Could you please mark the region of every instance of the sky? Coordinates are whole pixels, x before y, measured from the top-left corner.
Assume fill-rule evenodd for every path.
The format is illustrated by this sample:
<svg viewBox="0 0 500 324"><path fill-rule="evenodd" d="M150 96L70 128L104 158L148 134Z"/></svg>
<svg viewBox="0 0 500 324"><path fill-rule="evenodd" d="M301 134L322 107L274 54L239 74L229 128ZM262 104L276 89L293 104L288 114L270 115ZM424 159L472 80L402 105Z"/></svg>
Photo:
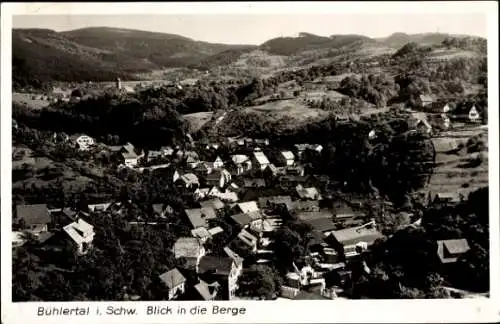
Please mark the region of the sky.
<svg viewBox="0 0 500 324"><path fill-rule="evenodd" d="M268 14L232 14L188 15L184 14L168 15L52 15L13 15L13 28L46 28L58 31L64 31L88 27L116 27L177 34L197 40L217 43L236 44L249 44L258 45L272 38L283 36L288 37L296 36L301 31L323 36L329 36L335 34L359 34L371 37L386 37L395 32L402 32L410 34L432 32L473 35L487 37L486 17L482 14L473 14L455 13L453 14L350 14L288 14L284 15Z"/></svg>

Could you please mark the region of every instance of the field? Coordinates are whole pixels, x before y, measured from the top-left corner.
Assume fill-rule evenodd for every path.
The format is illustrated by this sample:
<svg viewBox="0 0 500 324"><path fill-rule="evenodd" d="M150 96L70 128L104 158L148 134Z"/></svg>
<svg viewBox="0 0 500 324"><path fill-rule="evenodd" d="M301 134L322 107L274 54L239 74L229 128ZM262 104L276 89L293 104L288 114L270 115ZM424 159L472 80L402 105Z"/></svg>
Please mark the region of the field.
<svg viewBox="0 0 500 324"><path fill-rule="evenodd" d="M319 109L315 109L307 107L300 99L296 98L295 99L281 100L267 103L262 105L254 106L245 109L249 112L263 113L267 118L279 120L284 117L290 117L295 119L300 122L318 118L328 115L327 112Z"/></svg>
<svg viewBox="0 0 500 324"><path fill-rule="evenodd" d="M488 154L487 149L482 152L478 152L468 153L465 147L456 153L452 153L446 152L446 149L438 150L436 157L436 167L429 183L428 189L434 192L457 192L462 194L466 197L471 192L482 187L488 186ZM438 138L432 139L438 148L445 147L452 147L461 142L465 144L470 137L475 135L482 134L482 139L485 143L487 148L488 138L487 132L483 129L479 128L473 128L455 131L451 131L444 133ZM474 162L480 153L482 157L482 163L478 165Z"/></svg>
<svg viewBox="0 0 500 324"><path fill-rule="evenodd" d="M195 132L200 129L208 122L212 119L213 113L214 112L198 112L200 113L195 113L183 115L184 119L189 123L190 127L189 127L191 132Z"/></svg>
<svg viewBox="0 0 500 324"><path fill-rule="evenodd" d="M41 99L40 95L27 93L23 93L13 92L12 95L12 103L25 104L32 109L41 109L49 105L49 101Z"/></svg>

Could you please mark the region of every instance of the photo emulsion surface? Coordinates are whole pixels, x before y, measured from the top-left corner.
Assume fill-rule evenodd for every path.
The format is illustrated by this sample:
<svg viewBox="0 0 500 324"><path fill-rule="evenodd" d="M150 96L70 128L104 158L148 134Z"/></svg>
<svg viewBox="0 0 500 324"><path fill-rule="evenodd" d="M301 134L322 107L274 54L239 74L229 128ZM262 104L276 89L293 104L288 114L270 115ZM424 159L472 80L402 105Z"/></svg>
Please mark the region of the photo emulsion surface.
<svg viewBox="0 0 500 324"><path fill-rule="evenodd" d="M478 14L460 25L461 15L338 15L326 13L322 15L135 15L12 16L12 301L188 301L488 298L490 289L488 146L487 46L485 18Z"/></svg>

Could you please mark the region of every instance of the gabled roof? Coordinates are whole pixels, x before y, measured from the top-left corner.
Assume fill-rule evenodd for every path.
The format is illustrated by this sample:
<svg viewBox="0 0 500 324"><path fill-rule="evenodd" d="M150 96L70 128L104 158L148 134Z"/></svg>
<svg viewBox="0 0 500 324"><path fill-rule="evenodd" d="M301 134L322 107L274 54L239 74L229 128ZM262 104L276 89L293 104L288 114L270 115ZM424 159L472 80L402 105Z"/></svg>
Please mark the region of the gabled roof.
<svg viewBox="0 0 500 324"><path fill-rule="evenodd" d="M205 239L211 237L211 233L204 227L198 227L190 231L194 238L195 236L196 238Z"/></svg>
<svg viewBox="0 0 500 324"><path fill-rule="evenodd" d="M200 202L200 204L202 208L206 208L206 207L215 209L217 209L215 210L224 208L225 204L218 198L214 198L209 200Z"/></svg>
<svg viewBox="0 0 500 324"><path fill-rule="evenodd" d="M214 235L221 233L224 231L221 227L217 226L215 227L214 227L208 230L209 234L213 236Z"/></svg>
<svg viewBox="0 0 500 324"><path fill-rule="evenodd" d="M265 154L261 151L254 151L253 153L254 157L257 161L258 163L262 165L269 164L269 161Z"/></svg>
<svg viewBox="0 0 500 324"><path fill-rule="evenodd" d="M251 233L244 229L238 234L238 238L244 243L250 247L253 247L257 245L258 238Z"/></svg>
<svg viewBox="0 0 500 324"><path fill-rule="evenodd" d="M181 178L185 183L190 184L188 183L194 184L192 183L197 183L199 182L198 178L195 174L191 173L187 173L183 175L182 174Z"/></svg>
<svg viewBox="0 0 500 324"><path fill-rule="evenodd" d="M266 183L264 179L260 178L256 178L252 179L244 179L244 187L258 187L256 188L265 187L266 185Z"/></svg>
<svg viewBox="0 0 500 324"><path fill-rule="evenodd" d="M231 248L226 246L223 250L228 256L229 257L235 262L235 265L240 266L243 262L245 260L236 253L232 250L231 249Z"/></svg>
<svg viewBox="0 0 500 324"><path fill-rule="evenodd" d="M186 209L185 212L186 214L193 227L193 228L202 227L206 227L207 225L207 220L210 219L214 219L218 216L216 216L216 212L213 208L209 207L204 207L206 208Z"/></svg>
<svg viewBox="0 0 500 324"><path fill-rule="evenodd" d="M235 222L242 227L244 227L251 223L252 222L252 218L247 214L243 213L239 213L239 214L232 215L231 218Z"/></svg>
<svg viewBox="0 0 500 324"><path fill-rule="evenodd" d="M204 256L200 259L199 266L199 273L213 272L220 275L229 275L233 264L233 260L229 257L211 256Z"/></svg>
<svg viewBox="0 0 500 324"><path fill-rule="evenodd" d="M235 155L232 155L231 158L234 164L241 164L250 161L248 156L246 155L239 154Z"/></svg>
<svg viewBox="0 0 500 324"><path fill-rule="evenodd" d="M63 227L64 232L66 232L73 241L79 244L81 244L86 241L85 240L85 235L89 234L93 234L93 226L81 219L78 219L78 220L74 222Z"/></svg>
<svg viewBox="0 0 500 324"><path fill-rule="evenodd" d="M467 240L465 239L449 239L451 240L446 240L440 241L448 251L451 254L462 254L467 252L470 248Z"/></svg>
<svg viewBox="0 0 500 324"><path fill-rule="evenodd" d="M292 152L290 151L282 151L281 154L286 160L293 160L294 158L294 156Z"/></svg>
<svg viewBox="0 0 500 324"><path fill-rule="evenodd" d="M319 201L315 200L311 200L305 201L298 200L293 202L293 209L297 210L298 211L311 211L309 212L319 211L320 209L319 205Z"/></svg>
<svg viewBox="0 0 500 324"><path fill-rule="evenodd" d="M183 257L190 257L197 258L201 253L201 249L202 247L200 242L197 238L191 237L180 237L174 244L173 250L176 258Z"/></svg>
<svg viewBox="0 0 500 324"><path fill-rule="evenodd" d="M269 206L267 205L276 204L284 204L286 205L288 209L292 209L293 205L291 196L274 196L270 197L260 197L258 200L259 206L263 208Z"/></svg>
<svg viewBox="0 0 500 324"><path fill-rule="evenodd" d="M332 234L338 242L344 245L344 246L349 245L353 245L361 242L365 242L371 245L376 239L384 237L374 226L370 228L365 226L360 226L358 227L347 228L342 230L334 231Z"/></svg>
<svg viewBox="0 0 500 324"><path fill-rule="evenodd" d="M18 220L24 220L25 224L29 226L34 225L44 225L50 223L51 219L46 204L37 204L33 205L16 205L16 212Z"/></svg>
<svg viewBox="0 0 500 324"><path fill-rule="evenodd" d="M320 195L318 190L314 187L304 188L300 185L296 187L297 194L298 194L300 198L305 199L319 200L321 199L321 195Z"/></svg>
<svg viewBox="0 0 500 324"><path fill-rule="evenodd" d="M177 268L174 268L164 273L159 276L160 280L164 282L166 286L170 289L174 288L179 285L186 282L186 279Z"/></svg>
<svg viewBox="0 0 500 324"><path fill-rule="evenodd" d="M207 283L201 280L200 281L200 282L194 286L194 287L203 299L207 301L215 298L219 284L216 282L211 284L207 284ZM210 291L212 290L213 292Z"/></svg>
<svg viewBox="0 0 500 324"><path fill-rule="evenodd" d="M256 201L249 201L247 202L238 203L237 205L238 207L243 213L247 213L260 210L259 209L259 208Z"/></svg>

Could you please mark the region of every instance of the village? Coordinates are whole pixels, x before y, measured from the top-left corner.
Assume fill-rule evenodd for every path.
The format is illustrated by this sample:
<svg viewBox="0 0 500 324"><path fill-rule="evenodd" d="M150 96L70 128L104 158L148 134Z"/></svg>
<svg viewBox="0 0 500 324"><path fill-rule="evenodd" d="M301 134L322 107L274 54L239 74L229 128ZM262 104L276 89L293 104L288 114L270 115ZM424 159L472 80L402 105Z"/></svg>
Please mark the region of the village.
<svg viewBox="0 0 500 324"><path fill-rule="evenodd" d="M96 233L93 223L95 213L104 213L110 217L125 217L130 227L165 226L172 217L181 217L183 223L190 228L190 236L178 237L173 244L172 254L183 264L172 268L158 276L167 290L164 300L214 300L263 299L263 296L237 293L241 277L246 270L254 265L271 265L276 260L273 249L276 233L291 221L297 221L310 229L307 255L299 260L291 260L289 271L280 278L281 286L272 299L301 300L321 300L350 298L353 271L369 274L371 270L362 257L376 241L385 237L376 221L367 211L364 200L349 196L332 195L328 177L323 174L311 173L310 162L322 155L323 146L315 143L298 143L290 147L276 147L269 139L237 138L224 138L214 142L204 139L195 140L188 134L185 147L166 146L158 150L144 150L131 144L108 146L84 134L75 137L55 132L53 141L76 147L80 151L108 155L118 169L126 168L140 173L166 170L162 175L188 199L189 208L177 210L165 201L150 205L151 218L130 217L127 202L116 199L95 202L79 209L63 206L55 208L42 204L15 206L13 241L14 248L34 240L39 248L45 250L71 248L76 256L83 259L92 248ZM449 128L448 105L432 103L431 99L420 97L429 114L414 112L413 131L434 132L426 116L441 118L444 129ZM466 238L452 238L436 242L436 255L443 264L452 264L470 249ZM426 193L428 206L436 203L457 204L461 199L456 191L430 192ZM206 245L229 229L221 225L221 221L230 225L230 234L223 243L224 255L212 253L213 244ZM405 219L403 227L419 227L421 220L410 212L390 210ZM473 106L465 118L469 124L476 125L480 117ZM13 161L19 165L33 163L34 158L25 157L22 161ZM140 300L140 296L126 295L127 300ZM370 131L369 138L374 137L375 133ZM18 127L13 120L13 128ZM448 146L447 151L455 149Z"/></svg>

